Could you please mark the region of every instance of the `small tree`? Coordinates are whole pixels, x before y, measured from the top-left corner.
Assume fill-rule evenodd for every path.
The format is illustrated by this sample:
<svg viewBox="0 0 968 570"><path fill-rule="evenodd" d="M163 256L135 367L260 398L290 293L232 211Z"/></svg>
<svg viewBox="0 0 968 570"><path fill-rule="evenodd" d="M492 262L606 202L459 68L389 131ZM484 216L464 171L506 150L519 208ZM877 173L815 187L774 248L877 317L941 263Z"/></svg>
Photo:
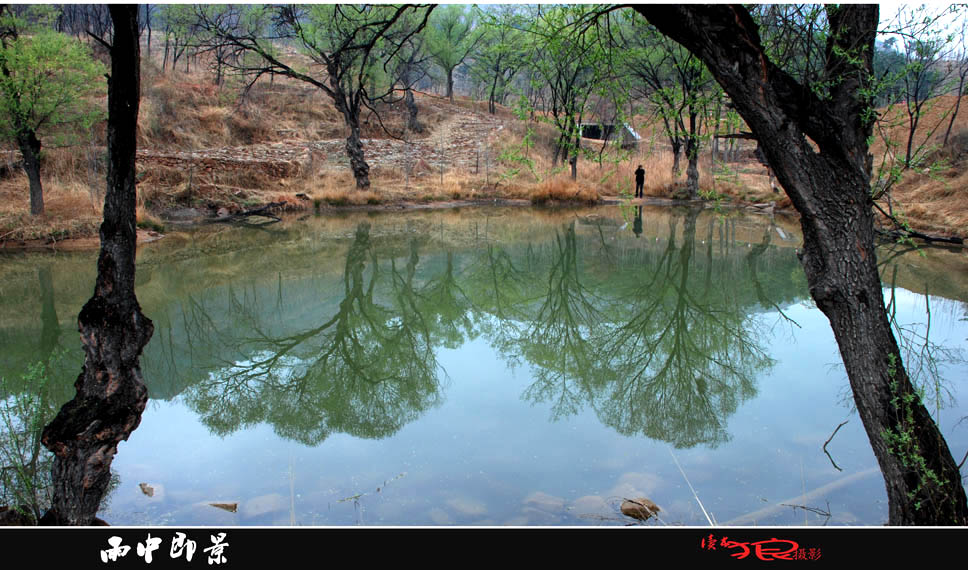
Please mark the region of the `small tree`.
<svg viewBox="0 0 968 570"><path fill-rule="evenodd" d="M4 140L15 141L23 156L24 167L29 179L31 214L38 215L44 212L43 191L40 177L41 137L53 138L56 144L63 144L65 136L80 129L87 129L104 114L92 99L104 91L103 66L93 59L86 46L75 39L45 27L44 22L51 14L36 7L17 13L9 6L0 8L0 135Z"/></svg>
<svg viewBox="0 0 968 570"><path fill-rule="evenodd" d="M481 97L487 96L489 114L496 114L496 104L504 104L510 91L509 87L520 70L528 63L530 53L527 49L526 33L522 30L527 26L527 16L519 5L505 5L484 6L480 14L481 42L470 63L471 80L481 89Z"/></svg>
<svg viewBox="0 0 968 570"><path fill-rule="evenodd" d="M904 9L898 12L897 20L904 37L901 51L905 64L902 75L897 79L903 88L901 93L907 129L903 165L904 169L920 167L932 148L927 144L916 145L916 137L923 136L926 142L940 127L951 111L943 111L941 120L932 125L921 125L929 108L937 103L936 97L950 89L950 76L955 69L946 64L953 55L952 37L937 33L935 29L939 19L947 14L948 9L933 15L923 6L916 10Z"/></svg>
<svg viewBox="0 0 968 570"><path fill-rule="evenodd" d="M607 55L600 40L598 27L584 25L591 12L587 7L576 5L543 9L537 14L528 30L530 34L532 81L542 93L544 114L557 131L557 138L552 162L555 167L562 159L570 164L572 180L577 178L577 162L581 149L581 125L592 96L601 92L610 79Z"/></svg>
<svg viewBox="0 0 968 570"><path fill-rule="evenodd" d="M426 29L426 35L429 53L435 64L440 67L446 77L446 95L452 103L454 99L454 72L473 52L483 36L481 29L476 27L476 9L458 5L446 5L435 10Z"/></svg>
<svg viewBox="0 0 968 570"><path fill-rule="evenodd" d="M683 145L688 162L687 173L687 189L690 200L699 197L699 174L698 170L699 152L705 124L709 119L707 109L719 96L720 92L702 62L682 46L663 36L642 21L633 21L629 36L625 44L629 46L625 60L628 76L641 85L641 89L648 99L654 111L662 120L665 131L673 150L672 176L677 177L681 174L680 162Z"/></svg>
<svg viewBox="0 0 968 570"><path fill-rule="evenodd" d="M236 72L250 78L249 87L264 75L284 76L312 85L326 94L342 117L349 133L345 148L359 190L370 188L369 166L364 157L360 116L364 109L373 110L373 103L391 96L395 88L386 77L388 63L409 39L422 31L433 6L395 5L354 5L314 4L303 6L195 6L193 11L200 33L199 47L206 49L221 46L238 56L225 64ZM285 41L313 63L309 67L291 59L279 48ZM419 13L416 19L408 19L407 14Z"/></svg>

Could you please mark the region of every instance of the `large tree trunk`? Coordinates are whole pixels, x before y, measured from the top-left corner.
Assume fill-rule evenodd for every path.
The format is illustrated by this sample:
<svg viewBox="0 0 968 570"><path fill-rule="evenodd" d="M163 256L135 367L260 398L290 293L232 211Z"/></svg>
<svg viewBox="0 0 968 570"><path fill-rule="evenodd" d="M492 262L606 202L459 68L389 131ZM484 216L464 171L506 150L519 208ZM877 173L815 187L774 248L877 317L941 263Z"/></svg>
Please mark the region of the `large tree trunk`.
<svg viewBox="0 0 968 570"><path fill-rule="evenodd" d="M404 99L406 107L408 111L407 128L409 131L417 133L421 133L424 129L423 125L418 120L418 115L419 109L415 102L413 91L410 89L406 89Z"/></svg>
<svg viewBox="0 0 968 570"><path fill-rule="evenodd" d="M360 111L359 99L363 95L359 93L352 96L348 95L336 78L336 69L330 69L331 76L330 81L330 86L333 92L332 98L337 111L341 113L350 132L346 140L345 148L356 183L357 189L362 190L368 190L370 186L369 175L369 166L365 160L362 142L360 135L360 125L359 121Z"/></svg>
<svg viewBox="0 0 968 570"><path fill-rule="evenodd" d="M350 129L350 134L347 138L345 148L350 161L351 168L356 181L357 189L362 190L366 190L370 188L369 173L369 167L364 158L364 153L362 143L360 136L360 130L358 121L355 117L347 121Z"/></svg>
<svg viewBox="0 0 968 570"><path fill-rule="evenodd" d="M886 481L890 524L968 525L968 504L958 468L946 443L908 378L886 313L876 261L867 139L871 135L873 113L869 88L878 15L878 6L849 5L827 8L830 29L825 79L830 90L822 97L796 81L767 58L754 21L745 7L722 5L638 5L634 7L655 26L701 58L726 91L760 143L774 172L800 214L804 237L802 261L813 298L829 320L839 346L859 413Z"/></svg>
<svg viewBox="0 0 968 570"><path fill-rule="evenodd" d="M32 215L39 215L44 213L44 205L43 192L40 174L40 161L41 143L34 131L28 130L17 133L17 143L23 157L24 168L29 180L30 210Z"/></svg>
<svg viewBox="0 0 968 570"><path fill-rule="evenodd" d="M44 517L44 524L71 525L90 525L110 482L110 467L119 442L126 439L139 424L147 399L147 390L142 380L139 358L153 331L153 324L141 312L135 293L135 168L136 132L140 90L140 58L138 38L138 6L109 5L115 31L108 94L108 122L107 133L109 160L103 222L100 229L101 247L94 295L83 307L77 320L86 357L83 369L75 383L76 395L43 430L42 443L55 454L53 470L54 494L52 508Z"/></svg>

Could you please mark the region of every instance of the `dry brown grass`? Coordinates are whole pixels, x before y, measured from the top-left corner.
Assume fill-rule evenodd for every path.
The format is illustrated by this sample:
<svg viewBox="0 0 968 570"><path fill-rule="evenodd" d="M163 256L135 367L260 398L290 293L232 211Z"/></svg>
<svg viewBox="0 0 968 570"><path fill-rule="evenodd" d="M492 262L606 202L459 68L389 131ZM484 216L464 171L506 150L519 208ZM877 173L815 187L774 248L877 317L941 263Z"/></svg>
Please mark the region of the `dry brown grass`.
<svg viewBox="0 0 968 570"><path fill-rule="evenodd" d="M487 101L477 101L465 96L455 96L454 101L455 105L483 114L489 113ZM495 104L495 115L502 119L510 119L514 118L514 114L510 108L500 104ZM430 97L436 97L442 100L447 98L440 96L427 95Z"/></svg>
<svg viewBox="0 0 968 570"><path fill-rule="evenodd" d="M914 228L923 232L963 236L968 235L968 97L962 97L962 106L956 119L947 146L941 146L956 100L954 96L939 96L927 103L914 144L924 148L924 160L918 168L906 170L891 192L892 204L899 217ZM878 134L872 147L876 167L883 168L902 164L908 132L903 106L882 110ZM885 144L885 137L897 143L890 145Z"/></svg>
<svg viewBox="0 0 968 570"><path fill-rule="evenodd" d="M964 154L953 167L934 172L908 171L892 192L894 207L900 218L908 223L914 228L925 232L963 236L968 235L968 171L965 167Z"/></svg>
<svg viewBox="0 0 968 570"><path fill-rule="evenodd" d="M483 177L453 170L446 170L441 177L440 172L423 171L419 176L413 176L408 180L402 172L386 169L376 169L372 182L372 188L382 196L386 202L440 202L456 200L476 200L494 197L495 191L493 187L488 187Z"/></svg>
<svg viewBox="0 0 968 570"><path fill-rule="evenodd" d="M220 101L220 94L210 84L176 81L164 77L146 91L139 115L139 147L160 150L193 150L237 144L248 144L271 137L275 132L271 118L252 113L244 106L235 108L227 101Z"/></svg>
<svg viewBox="0 0 968 570"><path fill-rule="evenodd" d="M315 175L306 179L301 190L310 195L320 195L324 193L329 193L350 192L355 190L356 186L355 180L351 171L347 168L330 168L319 170Z"/></svg>
<svg viewBox="0 0 968 570"><path fill-rule="evenodd" d="M136 205L136 221L137 227L160 231L164 231L164 224L159 217L147 209L143 204Z"/></svg>
<svg viewBox="0 0 968 570"><path fill-rule="evenodd" d="M29 215L29 201L28 182L25 174L17 174L0 182L0 243L45 240L52 242L75 237L88 237L96 234L101 221L101 212L100 205L92 201L92 197L86 186L78 184L65 184L49 177L43 179L44 189L45 213L39 216Z"/></svg>
<svg viewBox="0 0 968 570"><path fill-rule="evenodd" d="M383 197L378 193L373 191L341 190L327 190L312 195L314 204L318 207L323 204L331 206L351 206L376 205L383 202Z"/></svg>
<svg viewBox="0 0 968 570"><path fill-rule="evenodd" d="M909 131L908 118L904 104L879 109L879 118L871 151L877 161L881 161L886 157L892 157L897 160L903 160ZM930 152L940 147L957 100L955 96L945 95L931 99L925 103L919 122L919 126L913 141L915 147L924 147ZM954 124L953 133L968 129L968 96L963 96L960 109ZM894 141L889 146L886 141Z"/></svg>
<svg viewBox="0 0 968 570"><path fill-rule="evenodd" d="M488 165L469 173L451 165L443 172L421 160L408 176L405 168L372 165L370 192L359 192L349 168L323 157L309 161L307 170L292 178L275 178L256 169L202 173L191 169L152 165L139 172L139 223L152 228L158 212L174 206L227 207L231 212L272 202L284 202L287 209L333 206L362 206L401 202L423 203L462 200L522 199L540 203L574 201L586 203L631 196L634 190L633 172L640 163L646 171L646 196L673 197L685 182L685 158L678 176L673 175L671 150L659 124L643 116L634 117L635 128L645 139L631 154L586 138L583 144L587 152L579 159L576 180L572 180L566 164L551 165L556 130L544 121L527 123L514 120L510 108L497 105L497 116L508 126L490 143ZM240 102L236 83L216 88L208 71L160 73L157 67L146 62L139 128L139 148L158 150L195 150L276 142L341 139L347 134L341 117L325 94L297 81L278 78L260 80ZM0 236L17 239L96 233L104 184L104 130L101 124L92 131L90 142L71 148L48 151L43 172L48 215L36 220L29 217L26 177L19 173L0 181ZM968 233L968 200L965 196L968 134L933 156L956 166L950 171L907 173L893 196L913 226L926 231ZM722 197L741 202L776 202L781 208L790 204L785 195L772 193L765 168L747 156L754 143L743 142L748 146L744 160L718 168L714 177L707 143L700 161L700 186L707 197ZM428 129L412 138L425 137L453 116L453 107L442 97L417 93L421 121ZM407 108L399 102L383 107L384 126L372 116L363 116L363 137L384 138L383 126L402 135ZM942 97L930 107L926 123L944 120L944 109L954 101ZM487 114L487 103L457 96L454 105ZM968 133L968 100L955 128ZM530 125L532 146L525 150L521 144ZM517 153L518 158L527 155L532 167L508 157ZM891 136L902 137L902 125L889 128Z"/></svg>
<svg viewBox="0 0 968 570"><path fill-rule="evenodd" d="M673 157L670 146L657 134L649 138L644 138L635 151L625 151L610 143L603 151L601 142L588 139L583 140L585 152L578 162L576 185L596 190L600 196L613 198L632 195L634 191L634 170L641 164L646 171L645 195L656 197L673 197L685 183L686 162L683 157L678 177L673 174ZM757 163L745 163L731 164L731 171L712 176L712 161L708 148L703 148L699 163L700 188L704 191L727 195L745 201L776 200L770 189L766 169ZM524 188L540 193L539 186L545 179L568 175L568 167L562 163L554 167L550 160L556 133L551 126L543 123L531 123L533 145L527 156L533 164L533 171L519 161L505 160L500 162L498 176L517 170L516 174L505 182L511 187ZM523 154L522 145L527 129L523 122L512 125L500 143L497 154ZM647 127L640 132L652 133L652 127Z"/></svg>
<svg viewBox="0 0 968 570"><path fill-rule="evenodd" d="M600 201L600 196L597 190L589 186L580 183L562 175L558 175L542 182L532 191L530 199L533 204L562 203L572 203L595 204Z"/></svg>

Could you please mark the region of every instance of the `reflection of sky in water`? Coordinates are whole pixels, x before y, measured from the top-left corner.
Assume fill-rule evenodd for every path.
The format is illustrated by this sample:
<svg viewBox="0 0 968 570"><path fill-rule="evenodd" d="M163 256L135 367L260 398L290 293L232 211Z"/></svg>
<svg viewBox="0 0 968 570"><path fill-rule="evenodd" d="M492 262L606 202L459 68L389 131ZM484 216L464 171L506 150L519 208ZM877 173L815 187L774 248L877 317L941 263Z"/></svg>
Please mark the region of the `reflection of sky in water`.
<svg viewBox="0 0 968 570"><path fill-rule="evenodd" d="M859 419L844 404L847 386L828 324L819 311L802 303L784 310L802 329L769 312L758 317L759 324L773 332L767 348L776 365L757 380L758 394L727 419L731 440L711 450L704 446L675 450L667 443L622 436L602 424L588 405L577 414L552 423L549 403L532 405L520 397L531 381L528 365L510 369L481 338L454 350L439 350L438 361L450 379L443 388L445 401L385 440L368 440L335 433L315 449L278 439L269 426L261 425L221 438L212 437L191 411L176 403L152 403L130 442L122 444L115 466L123 485L114 493L110 515L115 524L289 524L291 514L299 525L580 524L617 524L615 498L646 495L661 505L665 524L706 525L706 521L676 459L708 513L719 523L762 524L823 524L824 518L780 503L830 509L830 524L881 524L887 517L882 480ZM932 325L932 339L958 342L968 335L964 322L938 315ZM942 410L941 424L956 455L968 442L964 429L953 426L963 410ZM923 296L898 290L898 317L908 323L923 315ZM827 447L842 472L836 470L821 449L835 427L849 420ZM138 491L140 481L159 485L164 491L149 499ZM230 513L204 505L208 502L240 502L238 513ZM964 379L965 365L945 370L947 379ZM962 386L950 384L956 396ZM341 500L362 493L358 500Z"/></svg>
<svg viewBox="0 0 968 570"><path fill-rule="evenodd" d="M883 524L887 515L884 485L859 418L850 409L849 389L829 324L810 302L792 248L760 247L765 235L759 219L722 223L717 216L646 217L646 239L636 240L630 232L577 223L577 233L562 229L576 214L543 226L526 211L484 222L478 216L413 239L409 221L372 219L368 248L361 252L357 221L343 221L342 240L285 238L279 251L257 242L240 250L183 260L141 252L139 297L157 327L142 363L155 397L140 426L120 448L113 467L122 478L104 518L117 525L354 525L562 525L624 524L617 511L620 498L646 496L662 506L660 525L708 525L695 496L717 522L748 524L824 524L825 518L781 503L831 511L830 524ZM741 373L716 387L716 378L696 379L689 375L723 371L687 357L680 376L653 391L624 381L624 356L649 342L619 342L626 322L658 299L658 317L642 318L633 333L656 336L676 317L687 323L682 339L736 356L735 325L769 357L741 360ZM370 390L353 381L353 368L342 360L313 365L338 332L337 321L275 361L271 378L252 365L271 356L272 338L312 331L341 311L352 256L364 267L349 283L373 288L372 308L359 296L341 325L357 329L343 348L361 341L363 370L376 376L402 374L415 389ZM936 344L963 349L968 334L963 303L932 297L931 337ZM897 289L896 312L910 339L926 328L925 296ZM940 410L939 424L958 462L968 446L964 404ZM0 329L10 348L2 357L31 362L38 332ZM589 344L596 367L582 379L570 378L579 356L556 349L566 341L578 346L595 334L610 341ZM941 363L940 371L957 402L964 402L968 365ZM708 389L717 417L682 413L684 401ZM311 415L299 415L287 388L304 376ZM401 309L422 302L432 309L430 338L421 335L415 312ZM227 395L204 419L228 434L219 438L200 418L198 400ZM64 322L90 293L88 285L56 307ZM612 398L620 386L661 400L622 404ZM540 314L569 314L580 315L569 326L531 320ZM726 327L720 330L694 320L711 306ZM381 340L409 331L414 343L383 349ZM480 247L479 232L452 229L471 225L491 231L493 249ZM679 330L654 347L661 357L646 376L656 373ZM54 286L63 290L74 268L53 266ZM492 277L507 274L513 285L496 292L488 288ZM403 371L391 366L414 355L426 357ZM835 428L848 420L827 447L840 472L821 449ZM36 288L37 270L30 268L21 288ZM213 508L210 503L238 503L237 513ZM778 302L789 321L773 310L746 317ZM217 384L237 372L249 382ZM309 447L278 433L322 442ZM383 414L367 414L360 402L372 402ZM80 365L64 364L68 385ZM695 236L691 252L680 249L686 235ZM73 346L76 338L62 332L60 344ZM153 497L141 493L139 483L152 485ZM342 414L344 400L358 406ZM634 421L647 415L660 425ZM447 290L449 276L461 291ZM723 246L724 233L737 243Z"/></svg>

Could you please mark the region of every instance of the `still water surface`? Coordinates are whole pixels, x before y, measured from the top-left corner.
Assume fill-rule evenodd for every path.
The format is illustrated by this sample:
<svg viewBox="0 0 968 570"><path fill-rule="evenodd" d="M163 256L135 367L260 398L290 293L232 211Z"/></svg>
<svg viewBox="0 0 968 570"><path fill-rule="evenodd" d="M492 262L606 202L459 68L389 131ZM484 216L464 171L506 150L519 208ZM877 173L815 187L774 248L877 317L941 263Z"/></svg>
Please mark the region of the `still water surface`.
<svg viewBox="0 0 968 570"><path fill-rule="evenodd" d="M138 296L156 331L141 360L151 397L141 425L120 448L113 467L121 480L100 516L115 525L617 525L629 523L617 509L622 498L649 497L663 508L655 525L755 524L879 525L888 518L883 483L860 420L851 409L849 390L828 322L811 302L795 251L800 239L796 223L696 210L644 209L542 210L480 209L312 217L260 228L219 227L174 234L139 250ZM885 291L911 349L909 364L920 375L956 461L968 450L965 397L968 281L963 253L930 250L924 255L884 250ZM67 400L82 359L73 320L93 287L95 253L0 256L0 374L15 379L31 362L48 362L55 401ZM234 512L210 504L237 505Z"/></svg>

